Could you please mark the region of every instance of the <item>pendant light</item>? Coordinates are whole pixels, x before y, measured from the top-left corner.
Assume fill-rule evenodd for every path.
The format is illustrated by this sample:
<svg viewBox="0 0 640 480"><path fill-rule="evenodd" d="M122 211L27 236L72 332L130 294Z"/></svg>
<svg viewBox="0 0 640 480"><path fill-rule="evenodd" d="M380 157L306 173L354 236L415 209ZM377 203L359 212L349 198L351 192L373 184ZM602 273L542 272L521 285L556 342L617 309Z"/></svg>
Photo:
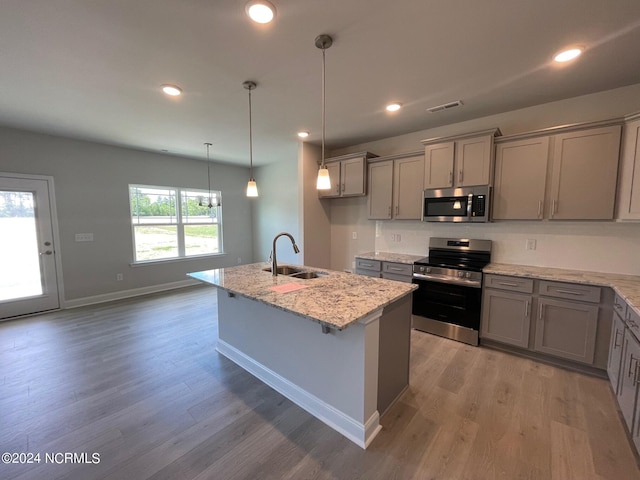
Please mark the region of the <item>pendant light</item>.
<svg viewBox="0 0 640 480"><path fill-rule="evenodd" d="M331 189L331 181L328 170L325 164L325 81L325 50L331 46L333 41L329 35L323 34L315 38L315 46L322 50L322 127L321 150L321 163L318 171L317 184L317 190L326 190Z"/></svg>
<svg viewBox="0 0 640 480"><path fill-rule="evenodd" d="M214 207L212 200L211 177L210 170L211 163L210 161L209 150L212 145L212 143L206 142L204 145L206 146L207 154L207 159L208 181L208 189L209 195L208 199L209 199L207 207L210 209ZM216 202L216 207L217 205L217 200ZM202 206L202 203L199 204Z"/></svg>
<svg viewBox="0 0 640 480"><path fill-rule="evenodd" d="M249 132L250 154L250 178L247 184L246 195L248 197L258 197L258 193L256 181L253 177L252 150L252 110L251 95L251 91L256 88L257 84L252 81L246 81L243 83L243 87L248 90L249 106Z"/></svg>

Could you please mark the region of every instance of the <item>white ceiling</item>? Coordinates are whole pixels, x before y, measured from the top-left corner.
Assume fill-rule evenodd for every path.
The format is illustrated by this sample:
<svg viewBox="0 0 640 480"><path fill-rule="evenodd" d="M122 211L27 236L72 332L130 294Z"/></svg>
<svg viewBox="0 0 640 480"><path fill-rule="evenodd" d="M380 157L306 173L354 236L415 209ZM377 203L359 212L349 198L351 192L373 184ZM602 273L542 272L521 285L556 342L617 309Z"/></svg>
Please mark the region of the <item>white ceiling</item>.
<svg viewBox="0 0 640 480"><path fill-rule="evenodd" d="M257 166L296 156L298 129L311 130L310 142L319 143L321 123L321 51L314 46L314 38L323 32L334 36L334 45L326 52L327 146L335 148L640 82L640 0L272 0L278 10L275 23L263 27L249 21L244 12L245 0L0 0L0 124L71 137L198 158L206 158L204 142L212 142L211 159L248 165L248 98L242 82L253 79L259 85L253 93L254 161ZM586 53L576 62L560 68L549 62L556 51L572 43L586 46ZM465 106L432 115L425 108L460 99ZM162 83L179 84L185 93L178 99L164 96L159 88ZM385 113L384 106L390 101L401 101L405 108L394 114Z"/></svg>

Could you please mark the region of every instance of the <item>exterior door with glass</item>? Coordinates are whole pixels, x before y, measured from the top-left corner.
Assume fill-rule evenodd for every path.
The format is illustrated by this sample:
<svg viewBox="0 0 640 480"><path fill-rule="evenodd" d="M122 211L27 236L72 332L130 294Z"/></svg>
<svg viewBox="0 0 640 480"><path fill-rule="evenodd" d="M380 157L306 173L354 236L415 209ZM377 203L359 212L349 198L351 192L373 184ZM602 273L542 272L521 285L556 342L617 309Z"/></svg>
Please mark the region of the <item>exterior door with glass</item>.
<svg viewBox="0 0 640 480"><path fill-rule="evenodd" d="M54 224L50 186L52 182L52 178L12 174L0 174L0 319L59 308L59 292L53 228Z"/></svg>

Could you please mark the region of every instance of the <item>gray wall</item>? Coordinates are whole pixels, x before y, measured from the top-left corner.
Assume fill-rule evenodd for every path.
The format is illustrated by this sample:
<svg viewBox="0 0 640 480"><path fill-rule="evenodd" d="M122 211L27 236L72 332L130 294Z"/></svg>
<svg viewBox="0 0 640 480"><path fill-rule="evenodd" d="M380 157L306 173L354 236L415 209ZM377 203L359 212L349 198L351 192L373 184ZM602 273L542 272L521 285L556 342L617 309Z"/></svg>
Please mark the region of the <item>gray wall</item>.
<svg viewBox="0 0 640 480"><path fill-rule="evenodd" d="M300 233L298 195L298 173L296 151L291 151L291 157L272 164L254 169L259 194L258 198L251 199L253 214L253 258L257 261L266 261L272 248L273 239L279 232L287 232L293 235L302 251L303 247ZM285 263L302 264L303 256L294 254L289 238L282 238L277 241L277 257L279 262Z"/></svg>
<svg viewBox="0 0 640 480"><path fill-rule="evenodd" d="M212 164L212 189L222 190L223 210L223 235L225 255L220 256L133 266L133 244L128 201L128 184L133 183L207 189L207 162L163 154L140 151L40 134L14 129L0 128L0 171L54 176L54 180L61 246L56 247L61 250L65 300L71 300L186 280L186 272L253 262L252 241L251 206L244 193L249 169L220 164ZM94 242L75 242L75 233L94 233ZM115 273L123 273L125 280L117 282Z"/></svg>

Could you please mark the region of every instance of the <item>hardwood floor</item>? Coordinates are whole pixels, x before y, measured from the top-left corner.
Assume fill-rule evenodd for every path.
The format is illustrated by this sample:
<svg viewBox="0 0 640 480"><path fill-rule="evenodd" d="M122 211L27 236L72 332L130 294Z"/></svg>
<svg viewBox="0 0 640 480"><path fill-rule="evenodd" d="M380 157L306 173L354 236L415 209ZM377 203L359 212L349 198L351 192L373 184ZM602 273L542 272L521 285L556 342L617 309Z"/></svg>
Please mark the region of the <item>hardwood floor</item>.
<svg viewBox="0 0 640 480"><path fill-rule="evenodd" d="M259 479L563 479L640 479L640 472L618 416L612 394L606 381L484 348L476 348L416 331L412 333L411 388L382 419L383 430L365 452L216 352L216 297L214 288L196 287L140 298L46 314L0 324L0 451L41 453L41 464L0 465L1 479ZM45 463L45 453L98 453L100 463Z"/></svg>

